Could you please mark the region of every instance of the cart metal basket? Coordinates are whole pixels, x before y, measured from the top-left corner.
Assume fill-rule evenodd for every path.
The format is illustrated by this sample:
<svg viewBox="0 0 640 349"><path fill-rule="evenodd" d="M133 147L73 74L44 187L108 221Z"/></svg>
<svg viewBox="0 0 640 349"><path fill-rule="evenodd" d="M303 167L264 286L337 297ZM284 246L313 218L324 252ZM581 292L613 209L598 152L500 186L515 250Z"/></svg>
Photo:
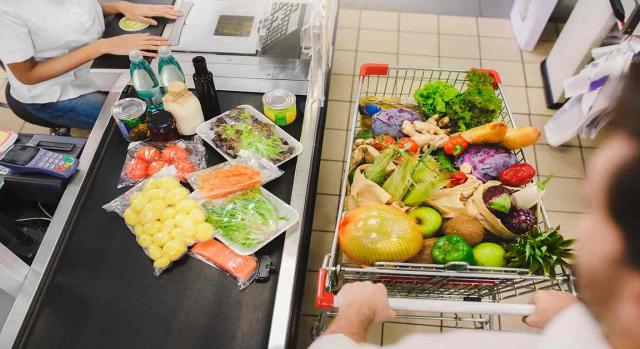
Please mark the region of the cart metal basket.
<svg viewBox="0 0 640 349"><path fill-rule="evenodd" d="M316 307L322 310L314 328L314 336L319 335L324 328L327 318L333 316L338 305L334 296L343 284L358 281L382 282L388 288L391 307L395 309L399 318L412 319L437 320L445 327L460 327L499 330L501 315L529 315L533 310L533 306L526 304L513 304L502 301L542 289L554 289L575 293L572 273L567 269L559 268L557 276L553 278L537 275L530 275L527 269L507 268L494 268L471 266L463 262L456 262L445 265L402 263L376 263L373 267L344 263L338 243L337 226L343 215L345 198L347 194L349 165L354 137L359 131L359 100L365 96L398 97L402 100L409 99L418 88L429 82L441 80L456 86L460 90L464 90L467 80L465 70L421 69L388 66L384 64L363 64L360 69L360 80L357 98L350 120L350 131L347 138L338 217L331 252L325 256L324 263L318 274L316 298ZM493 77L496 95L501 99L503 106L498 118L514 128L515 124L502 89L500 77L497 71L482 69ZM539 205L540 226L546 229L550 224L543 205ZM525 153L519 149L515 154L519 162L526 162Z"/></svg>

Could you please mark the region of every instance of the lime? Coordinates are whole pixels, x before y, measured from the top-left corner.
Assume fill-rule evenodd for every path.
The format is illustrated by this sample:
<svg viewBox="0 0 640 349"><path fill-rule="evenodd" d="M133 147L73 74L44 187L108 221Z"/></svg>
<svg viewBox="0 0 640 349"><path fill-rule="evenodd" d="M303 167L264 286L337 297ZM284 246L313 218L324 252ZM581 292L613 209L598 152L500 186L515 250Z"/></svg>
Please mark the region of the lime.
<svg viewBox="0 0 640 349"><path fill-rule="evenodd" d="M501 245L495 243L485 242L477 245L473 248L474 257L476 261L479 266L492 267L503 267L507 264L504 257L505 251Z"/></svg>

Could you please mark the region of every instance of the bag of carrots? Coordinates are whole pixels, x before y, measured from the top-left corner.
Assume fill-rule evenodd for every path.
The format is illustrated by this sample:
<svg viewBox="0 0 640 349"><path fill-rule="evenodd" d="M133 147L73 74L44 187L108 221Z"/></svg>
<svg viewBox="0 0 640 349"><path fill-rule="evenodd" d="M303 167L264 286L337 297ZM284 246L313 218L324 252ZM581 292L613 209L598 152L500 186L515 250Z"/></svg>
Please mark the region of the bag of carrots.
<svg viewBox="0 0 640 349"><path fill-rule="evenodd" d="M193 173L188 176L188 181L194 189L192 196L195 199L220 199L239 192L262 185L280 176L283 172L276 166L268 160L256 157L246 157L231 160Z"/></svg>

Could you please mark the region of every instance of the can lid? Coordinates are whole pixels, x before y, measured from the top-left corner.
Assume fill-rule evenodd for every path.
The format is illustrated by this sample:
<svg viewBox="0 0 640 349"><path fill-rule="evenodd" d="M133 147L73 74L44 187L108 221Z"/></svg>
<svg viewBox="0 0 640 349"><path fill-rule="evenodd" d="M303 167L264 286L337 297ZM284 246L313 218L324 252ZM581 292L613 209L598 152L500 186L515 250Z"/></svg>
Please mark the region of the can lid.
<svg viewBox="0 0 640 349"><path fill-rule="evenodd" d="M146 104L142 100L135 98L127 98L117 101L112 108L112 113L115 118L123 120L132 119L138 117L143 114L146 110Z"/></svg>
<svg viewBox="0 0 640 349"><path fill-rule="evenodd" d="M296 100L295 95L291 92L287 90L283 89L277 89L267 93L263 95L262 100L264 105L274 109L284 109L289 107L294 104Z"/></svg>

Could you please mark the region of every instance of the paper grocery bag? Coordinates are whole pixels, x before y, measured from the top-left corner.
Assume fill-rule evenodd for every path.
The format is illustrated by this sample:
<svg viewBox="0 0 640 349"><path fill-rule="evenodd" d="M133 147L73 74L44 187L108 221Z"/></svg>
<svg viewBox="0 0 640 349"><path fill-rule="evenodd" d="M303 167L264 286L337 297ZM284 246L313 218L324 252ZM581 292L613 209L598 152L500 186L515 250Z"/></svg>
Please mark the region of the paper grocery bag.
<svg viewBox="0 0 640 349"><path fill-rule="evenodd" d="M350 187L350 194L347 196L345 204L346 210L351 210L364 205L371 204L387 204L391 202L391 195L389 194L377 184L375 182L371 181L364 176L364 171L372 165L368 164L365 164L356 168L353 181Z"/></svg>
<svg viewBox="0 0 640 349"><path fill-rule="evenodd" d="M476 190L482 183L475 176L468 174L466 182L453 188L444 188L433 192L426 202L430 206L431 206L441 213L444 218L452 218L467 213L466 203Z"/></svg>

